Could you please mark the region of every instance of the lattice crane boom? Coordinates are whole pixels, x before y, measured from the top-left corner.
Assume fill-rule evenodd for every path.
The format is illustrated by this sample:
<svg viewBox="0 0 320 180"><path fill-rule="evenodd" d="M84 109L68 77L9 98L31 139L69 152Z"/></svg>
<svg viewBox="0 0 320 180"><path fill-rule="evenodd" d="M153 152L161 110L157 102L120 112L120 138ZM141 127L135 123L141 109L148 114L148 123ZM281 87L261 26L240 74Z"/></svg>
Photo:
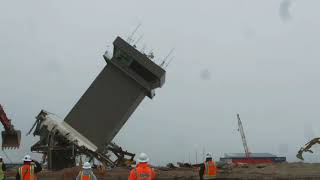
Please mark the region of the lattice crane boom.
<svg viewBox="0 0 320 180"><path fill-rule="evenodd" d="M239 114L237 114L238 122L238 130L240 133L244 149L246 157L248 158L250 157L250 153L247 143L243 127Z"/></svg>

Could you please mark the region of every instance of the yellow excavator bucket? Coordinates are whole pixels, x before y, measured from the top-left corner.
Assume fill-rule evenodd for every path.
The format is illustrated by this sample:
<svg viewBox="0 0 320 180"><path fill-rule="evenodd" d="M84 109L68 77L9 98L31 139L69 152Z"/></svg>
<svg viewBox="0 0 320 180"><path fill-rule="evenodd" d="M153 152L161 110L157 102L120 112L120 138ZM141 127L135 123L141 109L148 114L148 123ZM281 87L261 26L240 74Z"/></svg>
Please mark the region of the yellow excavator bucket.
<svg viewBox="0 0 320 180"><path fill-rule="evenodd" d="M21 139L21 131L17 130L11 132L7 131L2 131L1 136L2 134L2 149L7 148L19 148Z"/></svg>

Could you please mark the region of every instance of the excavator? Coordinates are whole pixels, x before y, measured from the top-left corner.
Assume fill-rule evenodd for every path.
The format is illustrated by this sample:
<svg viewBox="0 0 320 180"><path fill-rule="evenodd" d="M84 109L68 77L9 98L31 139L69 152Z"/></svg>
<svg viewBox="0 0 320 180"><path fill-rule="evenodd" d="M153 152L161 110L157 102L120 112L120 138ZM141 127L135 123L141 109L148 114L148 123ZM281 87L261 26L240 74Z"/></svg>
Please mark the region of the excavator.
<svg viewBox="0 0 320 180"><path fill-rule="evenodd" d="M19 130L15 130L14 126L11 124L11 120L9 119L8 118L3 108L0 103L0 120L2 124L4 127L4 131L1 132L2 138L2 149L9 148L19 148L20 144L21 136L21 131Z"/></svg>
<svg viewBox="0 0 320 180"><path fill-rule="evenodd" d="M301 148L298 152L296 156L299 159L304 160L303 155L302 157L303 152L308 152L313 153L313 151L311 149L312 146L316 144L320 144L320 137L318 137L313 139L307 143L302 147Z"/></svg>

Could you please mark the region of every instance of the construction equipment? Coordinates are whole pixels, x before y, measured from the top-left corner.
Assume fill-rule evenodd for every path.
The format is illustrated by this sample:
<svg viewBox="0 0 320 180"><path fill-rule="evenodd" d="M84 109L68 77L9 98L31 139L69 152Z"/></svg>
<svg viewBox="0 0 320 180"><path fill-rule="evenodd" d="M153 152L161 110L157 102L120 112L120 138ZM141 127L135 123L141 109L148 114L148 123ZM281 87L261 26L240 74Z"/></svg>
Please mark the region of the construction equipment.
<svg viewBox="0 0 320 180"><path fill-rule="evenodd" d="M2 138L2 149L7 148L19 148L20 144L21 136L21 131L19 130L15 130L14 126L11 124L11 120L9 119L8 118L2 106L0 104L0 120L5 130L1 132Z"/></svg>
<svg viewBox="0 0 320 180"><path fill-rule="evenodd" d="M245 152L246 158L249 158L250 157L250 153L247 143L244 131L241 120L239 114L237 114L238 122L238 130L240 133L242 140L243 145Z"/></svg>
<svg viewBox="0 0 320 180"><path fill-rule="evenodd" d="M275 155L268 153L251 153L249 150L246 139L244 130L241 119L239 114L237 114L238 124L238 130L240 133L245 153L226 153L224 157L220 158L220 162L221 161L225 163L230 163L244 167L242 166L246 166L249 164L266 164L277 163L286 162L286 157L279 157Z"/></svg>
<svg viewBox="0 0 320 180"><path fill-rule="evenodd" d="M320 137L318 137L313 139L307 143L302 147L301 147L296 156L299 159L304 160L303 155L302 157L303 152L308 152L313 153L313 151L311 149L312 146L316 144L320 144Z"/></svg>

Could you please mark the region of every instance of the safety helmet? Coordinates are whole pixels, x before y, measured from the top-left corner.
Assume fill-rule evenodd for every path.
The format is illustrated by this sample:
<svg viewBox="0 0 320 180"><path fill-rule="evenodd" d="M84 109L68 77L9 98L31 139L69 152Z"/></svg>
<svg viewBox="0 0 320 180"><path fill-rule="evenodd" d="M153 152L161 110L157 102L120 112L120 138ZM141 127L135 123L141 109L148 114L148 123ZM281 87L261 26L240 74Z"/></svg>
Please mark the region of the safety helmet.
<svg viewBox="0 0 320 180"><path fill-rule="evenodd" d="M144 163L149 162L149 159L147 154L145 153L140 153L139 157L138 158L138 162L140 163Z"/></svg>
<svg viewBox="0 0 320 180"><path fill-rule="evenodd" d="M212 155L209 151L206 155L206 159L211 158L212 158Z"/></svg>
<svg viewBox="0 0 320 180"><path fill-rule="evenodd" d="M89 162L85 162L82 167L84 169L91 169L91 164Z"/></svg>
<svg viewBox="0 0 320 180"><path fill-rule="evenodd" d="M24 162L31 162L32 160L31 161L31 156L29 155L25 155L23 159Z"/></svg>
<svg viewBox="0 0 320 180"><path fill-rule="evenodd" d="M0 158L1 159L3 159L1 155Z"/></svg>

